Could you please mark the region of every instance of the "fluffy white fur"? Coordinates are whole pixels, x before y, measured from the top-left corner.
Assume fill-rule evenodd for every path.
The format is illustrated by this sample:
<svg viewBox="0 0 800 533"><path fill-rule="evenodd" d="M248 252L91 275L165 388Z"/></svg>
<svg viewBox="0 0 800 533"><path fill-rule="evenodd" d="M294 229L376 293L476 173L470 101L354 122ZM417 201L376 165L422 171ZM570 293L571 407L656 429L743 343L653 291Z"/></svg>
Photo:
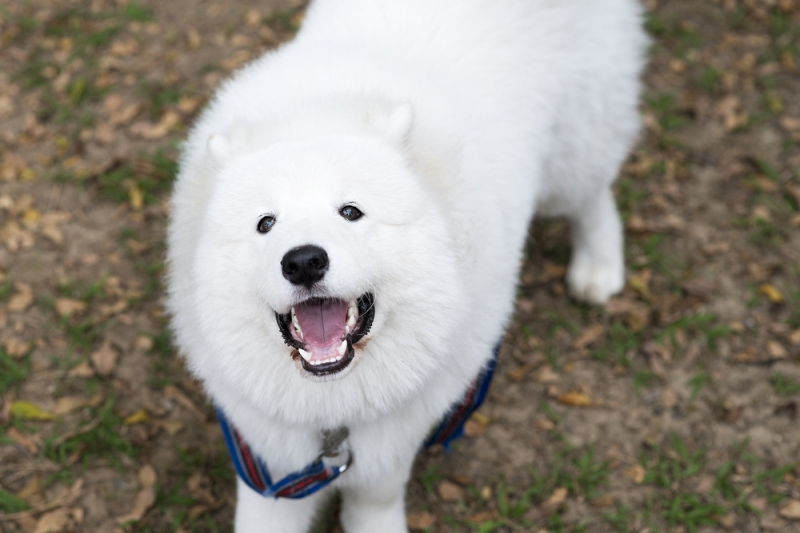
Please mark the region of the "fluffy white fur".
<svg viewBox="0 0 800 533"><path fill-rule="evenodd" d="M645 44L636 0L315 0L295 40L249 65L223 86L190 135L173 197L169 241L169 305L178 344L196 375L277 479L308 464L320 450L320 429L347 425L355 463L333 485L343 496L342 521L347 533L405 532L404 490L413 460L426 434L484 365L512 315L517 276L528 225L534 214L568 217L573 229L573 256L566 278L574 297L601 303L623 286L622 231L610 187L639 127L637 103ZM299 294L281 274L280 260L290 248L309 243L326 248L331 263L323 287L327 294L348 300L370 290L376 296L375 324L347 371L325 379L311 378L293 361L276 325L275 312L286 313ZM306 532L327 489L301 501L265 500L239 482L236 532ZM343 219L337 209L355 201L366 216L354 223ZM255 231L263 214L274 213L277 223L267 235Z"/></svg>

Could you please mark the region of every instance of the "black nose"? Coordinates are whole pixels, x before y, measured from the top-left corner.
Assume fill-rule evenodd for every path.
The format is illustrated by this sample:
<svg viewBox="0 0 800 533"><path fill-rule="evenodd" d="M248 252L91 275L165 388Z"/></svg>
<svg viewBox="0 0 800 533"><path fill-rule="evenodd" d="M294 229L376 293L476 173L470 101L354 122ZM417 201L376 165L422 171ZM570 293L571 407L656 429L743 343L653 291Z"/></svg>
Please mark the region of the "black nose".
<svg viewBox="0 0 800 533"><path fill-rule="evenodd" d="M294 285L302 285L310 289L313 284L321 280L324 276L328 268L329 264L328 256L324 249L313 245L305 245L293 249L286 253L281 262L283 276Z"/></svg>

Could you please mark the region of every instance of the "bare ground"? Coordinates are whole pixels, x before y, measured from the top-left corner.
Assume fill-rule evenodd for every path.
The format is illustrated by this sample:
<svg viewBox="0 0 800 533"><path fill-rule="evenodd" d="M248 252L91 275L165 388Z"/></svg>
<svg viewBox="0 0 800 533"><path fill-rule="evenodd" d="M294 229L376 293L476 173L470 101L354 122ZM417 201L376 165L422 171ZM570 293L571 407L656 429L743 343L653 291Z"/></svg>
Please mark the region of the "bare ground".
<svg viewBox="0 0 800 533"><path fill-rule="evenodd" d="M646 127L617 184L618 200L626 222L629 283L624 292L602 309L578 305L566 298L562 277L569 253L567 228L560 220L533 224L515 318L507 334L491 396L451 455L433 452L420 456L407 496L410 527L432 531L671 531L800 532L800 78L798 74L800 7L795 0L648 0L647 28L654 38L643 106ZM0 418L0 532L230 531L234 500L233 475L211 410L171 347L161 304L166 203L179 143L199 109L222 79L244 62L290 38L302 20L302 6L289 0L256 2L30 0L0 4ZM321 519L317 532L335 531L335 503Z"/></svg>

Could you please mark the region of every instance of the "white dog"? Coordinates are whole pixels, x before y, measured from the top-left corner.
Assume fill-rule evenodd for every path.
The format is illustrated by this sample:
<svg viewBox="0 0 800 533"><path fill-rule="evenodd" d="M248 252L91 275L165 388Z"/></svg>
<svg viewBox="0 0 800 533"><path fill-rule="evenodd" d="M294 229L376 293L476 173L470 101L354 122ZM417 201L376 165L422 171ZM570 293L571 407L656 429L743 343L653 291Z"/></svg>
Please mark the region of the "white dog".
<svg viewBox="0 0 800 533"><path fill-rule="evenodd" d="M621 227L610 187L639 129L637 106L646 43L636 0L317 0L311 5L296 40L250 64L221 88L189 138L173 197L169 241L169 305L178 344L223 416L226 434L239 468L236 532L306 532L326 495L337 489L342 495L341 522L348 533L405 532L404 492L414 458L429 433L487 366L512 314L523 246L532 215L565 216L571 221L573 252L566 279L574 297L598 304L623 287L624 273ZM301 499L274 498L283 491L312 493ZM260 480L245 482L243 469Z"/></svg>

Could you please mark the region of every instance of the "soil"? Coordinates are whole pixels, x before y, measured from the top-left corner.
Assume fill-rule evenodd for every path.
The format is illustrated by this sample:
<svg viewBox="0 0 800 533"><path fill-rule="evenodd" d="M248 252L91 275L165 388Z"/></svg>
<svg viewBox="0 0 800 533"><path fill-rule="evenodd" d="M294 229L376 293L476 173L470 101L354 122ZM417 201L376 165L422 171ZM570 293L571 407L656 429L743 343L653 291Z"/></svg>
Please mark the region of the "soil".
<svg viewBox="0 0 800 533"><path fill-rule="evenodd" d="M563 276L569 254L567 225L562 221L538 221L532 224L514 322L509 326L488 400L449 455L438 449L419 456L408 490L408 519L413 531L670 531L800 532L800 64L800 4L793 0L647 0L645 25L653 38L642 106L645 128L617 182L617 198L626 225L628 281L625 291L602 308L578 304L566 297ZM164 232L180 141L218 84L243 63L291 38L302 22L303 4L290 0L200 1L29 0L0 5L0 463L0 532L230 531L235 499L233 474L213 412L172 347L163 308ZM322 517L316 531L338 531L335 501Z"/></svg>

